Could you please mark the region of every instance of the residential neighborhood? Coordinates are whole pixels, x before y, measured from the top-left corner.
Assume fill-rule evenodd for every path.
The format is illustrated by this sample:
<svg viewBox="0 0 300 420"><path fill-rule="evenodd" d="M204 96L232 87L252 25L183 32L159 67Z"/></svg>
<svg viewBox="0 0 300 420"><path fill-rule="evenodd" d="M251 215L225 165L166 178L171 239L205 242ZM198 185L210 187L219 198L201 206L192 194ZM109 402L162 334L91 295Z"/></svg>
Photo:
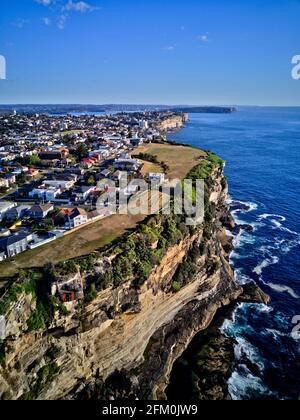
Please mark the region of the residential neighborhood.
<svg viewBox="0 0 300 420"><path fill-rule="evenodd" d="M120 182L125 176L130 179L144 179L149 183L154 182L160 185L165 182L164 166L156 172L144 171L145 160L136 155L136 149L145 144L164 142L168 128L175 129L177 125L186 121L188 115L169 111L163 112L125 112L109 115L77 115L19 114L15 112L10 114L0 115L0 260L13 257L27 250L41 246L53 241L60 237L110 215L109 200L104 201L102 208L97 205L102 194L117 193L124 194L128 199L140 190L136 184L119 189Z"/></svg>

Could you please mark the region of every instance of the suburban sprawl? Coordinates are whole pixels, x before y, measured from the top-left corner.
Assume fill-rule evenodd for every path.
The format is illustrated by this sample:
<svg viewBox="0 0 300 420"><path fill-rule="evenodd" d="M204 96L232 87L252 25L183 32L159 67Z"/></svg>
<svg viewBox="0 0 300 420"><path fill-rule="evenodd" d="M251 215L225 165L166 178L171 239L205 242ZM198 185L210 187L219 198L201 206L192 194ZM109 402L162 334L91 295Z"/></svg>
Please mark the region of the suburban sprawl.
<svg viewBox="0 0 300 420"><path fill-rule="evenodd" d="M106 115L70 115L28 114L15 112L0 116L0 261L12 258L29 250L33 250L79 230L108 217L112 214L108 200L99 205L99 198L105 194L114 193L124 175L130 179L143 179L148 182L165 183L169 167L166 161L159 161L155 155L147 153L147 146L151 144L165 144L167 131L179 129L188 120L188 115L180 112L131 112ZM138 193L138 186L132 185L124 187L123 194L129 198Z"/></svg>

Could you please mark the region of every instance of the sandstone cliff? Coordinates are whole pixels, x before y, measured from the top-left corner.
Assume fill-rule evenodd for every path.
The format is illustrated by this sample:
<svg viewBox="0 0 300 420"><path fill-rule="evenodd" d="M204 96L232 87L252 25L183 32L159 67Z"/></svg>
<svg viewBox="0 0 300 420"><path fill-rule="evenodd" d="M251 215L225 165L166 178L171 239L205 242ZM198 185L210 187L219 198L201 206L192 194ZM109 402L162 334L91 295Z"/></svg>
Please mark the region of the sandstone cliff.
<svg viewBox="0 0 300 420"><path fill-rule="evenodd" d="M141 282L136 280L128 267L125 282L110 284L102 290L91 288L89 301L79 301L62 305L55 301L55 312L48 324L41 322L42 312L35 290L27 286L14 291L14 299L10 299L4 308L6 320L6 335L0 349L0 395L2 399L50 399L103 398L133 395L139 398L165 398L164 393L173 363L180 356L196 333L208 326L218 309L236 299L243 292L234 280L234 274L229 262L229 254L232 249L231 239L226 235L226 229L232 222L227 205L227 186L224 180L223 168L215 167L209 177L208 202L210 217L202 226L183 233L165 245L164 252L153 264ZM96 256L92 264L81 266L70 276L86 288L100 275L114 267L119 251L113 250ZM154 255L158 254L158 241L153 240L151 247ZM157 216L155 222L160 223Z"/></svg>
<svg viewBox="0 0 300 420"><path fill-rule="evenodd" d="M184 124L188 121L188 114L180 113L178 114L173 114L163 119L159 125L159 131L166 132L166 131L175 130L182 128Z"/></svg>

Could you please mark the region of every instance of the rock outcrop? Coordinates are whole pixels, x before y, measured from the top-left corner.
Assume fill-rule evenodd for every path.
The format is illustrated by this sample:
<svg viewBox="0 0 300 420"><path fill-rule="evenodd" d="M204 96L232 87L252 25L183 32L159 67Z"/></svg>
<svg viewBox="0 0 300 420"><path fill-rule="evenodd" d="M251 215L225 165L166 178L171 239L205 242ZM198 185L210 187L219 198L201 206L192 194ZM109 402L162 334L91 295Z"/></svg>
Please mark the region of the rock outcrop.
<svg viewBox="0 0 300 420"><path fill-rule="evenodd" d="M177 130L183 127L185 123L186 123L188 119L188 114L179 113L177 114L173 114L163 119L159 125L159 130L163 132L165 132L173 130Z"/></svg>

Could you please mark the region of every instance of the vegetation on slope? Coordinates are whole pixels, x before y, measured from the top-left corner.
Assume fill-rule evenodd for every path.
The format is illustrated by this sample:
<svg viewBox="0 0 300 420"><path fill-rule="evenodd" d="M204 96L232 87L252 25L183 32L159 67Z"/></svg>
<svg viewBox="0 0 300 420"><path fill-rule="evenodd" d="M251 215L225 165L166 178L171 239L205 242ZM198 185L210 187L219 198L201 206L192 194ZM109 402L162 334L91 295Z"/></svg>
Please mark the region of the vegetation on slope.
<svg viewBox="0 0 300 420"><path fill-rule="evenodd" d="M147 279L154 268L160 263L168 248L177 244L185 238L194 233L195 228L185 225L185 215L165 215L159 214L150 217L140 224L134 233L125 235L106 250L96 251L86 256L62 262L54 266L49 265L42 269L20 271L17 280L12 281L7 291L0 301L0 315L5 314L13 303L23 294L31 294L36 301L36 309L28 321L28 331L42 330L51 324L55 311L61 309L58 303L50 295L50 285L56 277L67 275L80 271L85 273L92 272L94 268L104 256L115 256L111 267L99 273L88 276L87 287L85 293L86 302L92 301L96 296L98 292L109 287L117 287L131 279L137 287L141 286ZM206 152L207 158L203 160L188 173L187 178L192 180L205 179L205 201L204 240L210 238L214 230L214 218L215 208L208 198L212 187L212 174L215 169L223 168L224 162L217 156L210 152ZM173 290L178 291L184 284L186 278L192 277L195 272L195 259L205 251L205 244L200 244L200 248L194 251L195 255L186 258L184 262L179 268L174 279Z"/></svg>
<svg viewBox="0 0 300 420"><path fill-rule="evenodd" d="M94 276L91 280L86 293L86 301L93 300L98 292L108 287L117 287L128 280L132 280L137 287L141 286L147 279L151 273L154 267L160 263L168 248L178 243L191 233L184 223L184 215L159 215L153 216L140 225L137 231L133 234L127 237L125 241L110 250L110 254L116 256L111 267L101 274Z"/></svg>
<svg viewBox="0 0 300 420"><path fill-rule="evenodd" d="M36 400L45 387L46 385L50 384L59 373L60 372L60 368L55 361L51 363L46 365L39 369L37 373L37 378L35 383L28 392L23 395L20 399L23 400Z"/></svg>
<svg viewBox="0 0 300 420"><path fill-rule="evenodd" d="M28 331L34 331L43 330L51 324L55 312L59 307L54 300L50 298L50 290L51 284L54 278L54 274L51 270L51 266L47 265L44 269L38 270L20 271L18 277L12 281L6 292L0 300L0 315L6 315L14 303L23 295L31 295L32 301L36 303L36 308L31 315L27 323Z"/></svg>

